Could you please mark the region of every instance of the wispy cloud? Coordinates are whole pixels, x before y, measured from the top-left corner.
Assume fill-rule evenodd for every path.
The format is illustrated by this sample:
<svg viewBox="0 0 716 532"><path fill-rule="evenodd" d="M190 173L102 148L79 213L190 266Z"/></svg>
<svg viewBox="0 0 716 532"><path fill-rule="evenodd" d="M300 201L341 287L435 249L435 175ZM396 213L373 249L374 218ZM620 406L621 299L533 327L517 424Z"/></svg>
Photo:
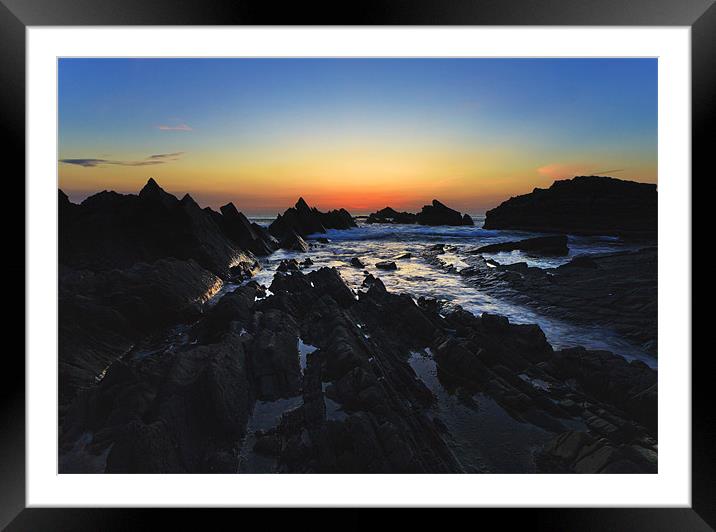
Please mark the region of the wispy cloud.
<svg viewBox="0 0 716 532"><path fill-rule="evenodd" d="M618 169L600 170L595 171L594 174L599 175L605 175L620 172L622 172L626 170L626 168L622 168Z"/></svg>
<svg viewBox="0 0 716 532"><path fill-rule="evenodd" d="M541 175L553 179L558 179L569 178L580 175L608 175L620 172L626 171L626 168L620 168L601 170L594 170L595 165L585 164L565 164L553 163L537 168L537 172Z"/></svg>
<svg viewBox="0 0 716 532"><path fill-rule="evenodd" d="M146 159L153 160L175 160L181 157L185 153L182 151L178 152L163 154L157 154L151 155Z"/></svg>
<svg viewBox="0 0 716 532"><path fill-rule="evenodd" d="M121 166L147 166L163 164L178 160L185 152L176 152L172 153L151 155L141 160L129 161L115 160L96 158L74 158L60 159L60 163L76 165L84 167L98 167L114 165Z"/></svg>
<svg viewBox="0 0 716 532"><path fill-rule="evenodd" d="M158 129L164 131L193 131L192 127L186 124L180 124L176 125L159 125L155 127Z"/></svg>
<svg viewBox="0 0 716 532"><path fill-rule="evenodd" d="M107 162L105 159L60 159L60 163L71 164L86 167L95 167Z"/></svg>

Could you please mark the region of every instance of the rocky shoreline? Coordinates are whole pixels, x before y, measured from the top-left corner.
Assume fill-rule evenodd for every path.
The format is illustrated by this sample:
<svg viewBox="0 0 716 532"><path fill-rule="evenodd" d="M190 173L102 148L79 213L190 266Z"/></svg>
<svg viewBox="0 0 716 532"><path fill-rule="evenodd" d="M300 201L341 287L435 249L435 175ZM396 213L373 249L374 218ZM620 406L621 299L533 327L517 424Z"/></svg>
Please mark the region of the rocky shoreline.
<svg viewBox="0 0 716 532"><path fill-rule="evenodd" d="M547 315L568 321L591 325L600 325L613 331L657 357L658 294L657 290L658 252L654 246L637 250L576 257L562 266L545 269L529 266L525 262L502 264L476 250L464 259L469 266L455 271L472 285L493 295L510 299L521 304L525 304ZM424 257L436 265L455 269L440 260L440 255L450 250L450 246L439 244L426 251Z"/></svg>
<svg viewBox="0 0 716 532"><path fill-rule="evenodd" d="M652 240L656 238L658 220L657 203L657 188L655 184L640 183L603 176L591 175L556 181L547 189L535 188L531 193L513 197L491 210L487 211L484 225L484 229L515 229L539 232L551 232L590 235L613 235L625 238Z"/></svg>
<svg viewBox="0 0 716 532"><path fill-rule="evenodd" d="M219 212L199 208L188 195L179 201L151 180L138 196L101 193L75 206L60 192L60 275L59 313L60 359L60 472L156 473L236 473L241 471L299 473L411 473L504 472L489 463L478 468L456 437L460 428L448 410L438 408L438 394L451 394L477 413L486 397L522 430L540 430L542 446L533 450L522 472L628 473L657 472L657 372L639 361L628 362L616 354L579 348L554 350L538 325L511 324L506 317L485 313L478 317L460 308L447 309L440 301L387 291L381 279L366 272L361 289L350 289L334 267L308 271L312 259L283 261L267 287L249 279L258 268L257 256L278 249L311 250L304 237L330 228L347 229L356 224L344 209L322 213L301 200L266 229L252 223L230 203ZM652 331L651 282L655 288L656 251L647 249L631 254L577 259L551 272L521 265L501 265L478 254L470 255L471 267L458 273L483 290L500 290L578 316L585 297L597 303L582 315L623 327L624 334L655 344L655 300ZM429 383L411 364L418 352L437 369L437 382ZM423 257L437 262L447 246L437 245ZM484 428L472 420L477 440ZM553 239L546 243L549 251L561 245ZM257 427L257 416L273 413ZM159 237L170 228L176 239Z"/></svg>
<svg viewBox="0 0 716 532"><path fill-rule="evenodd" d="M277 472L462 472L460 456L445 441L445 423L429 414L434 396L406 362L412 350L429 348L443 378L469 397L481 391L491 397L516 419L554 433L554 440L534 458L541 471L610 472L642 472L655 470L656 428L656 372L638 362L629 363L615 354L578 349L553 351L538 326L510 324L506 318L485 314L480 318L459 310L442 315L439 303L387 292L380 279L369 276L357 294L348 288L334 269L323 268L306 274L300 271L278 272L268 291L252 282L226 294L180 334L170 335L155 348L141 343L112 364L98 384L81 390L64 415L59 444L71 465L80 440L86 463L105 464L106 472L238 472L240 465L239 452L254 403L292 397L303 398L299 405L283 413L275 426L256 435L252 452L270 456ZM586 428L578 436L564 437L573 418L582 419ZM300 361L299 341L317 348ZM327 401L340 407L340 416L328 414ZM562 458L568 445L572 462ZM599 459L585 460L599 449Z"/></svg>

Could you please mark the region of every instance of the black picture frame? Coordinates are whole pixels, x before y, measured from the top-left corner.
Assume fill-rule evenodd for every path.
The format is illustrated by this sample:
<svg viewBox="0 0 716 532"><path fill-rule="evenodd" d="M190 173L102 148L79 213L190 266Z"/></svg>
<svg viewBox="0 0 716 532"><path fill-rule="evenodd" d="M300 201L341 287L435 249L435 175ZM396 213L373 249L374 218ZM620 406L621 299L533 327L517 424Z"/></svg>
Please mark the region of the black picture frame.
<svg viewBox="0 0 716 532"><path fill-rule="evenodd" d="M1 128L5 131L6 161L17 162L2 185L7 198L4 211L6 217L12 212L10 204L22 206L23 213L14 212L6 225L6 250L14 250L4 266L9 284L18 292L10 301L24 301L24 286L18 280L33 281L25 277L25 235L16 230L18 217L25 215L25 31L27 26L104 25L584 25L585 26L691 26L692 52L692 175L705 174L714 142L709 140L716 101L716 6L714 0L414 0L323 4L318 2L276 3L243 0L202 2L197 0L0 0ZM707 367L711 352L695 352L692 358L692 506L690 508L527 509L479 510L480 516L498 518L501 527L519 525L539 530L711 530L716 526L715 426ZM19 352L24 351L24 338L16 349L5 349L3 360L4 378L0 387L0 525L8 530L119 530L119 529L142 529L151 525L151 519L161 518L162 527L186 529L199 522L206 527L206 510L198 514L175 510L139 510L139 509L25 509L25 363ZM351 510L355 514L347 519L344 517L331 526L372 527L376 510ZM304 523L307 528L313 519L292 519L292 527ZM424 512L412 512L412 518L426 524ZM240 510L223 510L238 527L235 512ZM285 513L274 510L271 519L285 518ZM19 322L24 313L16 310L12 313Z"/></svg>

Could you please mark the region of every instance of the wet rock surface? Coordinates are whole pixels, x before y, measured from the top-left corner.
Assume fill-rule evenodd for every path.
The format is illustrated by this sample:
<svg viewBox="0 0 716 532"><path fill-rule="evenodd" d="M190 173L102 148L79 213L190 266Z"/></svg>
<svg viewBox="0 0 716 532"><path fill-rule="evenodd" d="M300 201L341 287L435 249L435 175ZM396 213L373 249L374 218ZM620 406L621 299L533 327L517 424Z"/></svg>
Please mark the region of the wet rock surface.
<svg viewBox="0 0 716 532"><path fill-rule="evenodd" d="M311 254L318 263L320 251L335 245L334 238L303 238L332 228L347 229L356 224L344 209L322 213L301 200L266 229L251 222L230 203L216 211L200 208L188 195L179 200L150 180L138 196L102 192L77 205L59 192L60 229L59 318L60 352L59 468L61 472L158 473L372 473L533 472L616 473L655 472L657 460L657 371L607 351L578 348L554 350L538 325L515 324L496 314L475 315L442 301L390 291L379 277L366 271L348 286L335 267L316 267L305 254L281 252L263 286L249 279L259 266L254 256L271 253L278 247ZM577 320L597 320L656 348L656 249L577 258L561 267L543 270L522 264L505 265L477 254L466 254L469 266L450 270L478 288L518 298ZM363 269L369 260L390 284L401 274L452 249L449 244L433 244L421 252L403 245L388 253L347 255L337 263ZM459 225L473 221L435 201L416 216L417 223ZM506 447L499 458L486 451Z"/></svg>
<svg viewBox="0 0 716 532"><path fill-rule="evenodd" d="M491 398L520 425L539 428L550 440L535 452L534 462L541 472L650 472L656 467L656 372L639 363L628 363L616 355L579 349L554 351L537 325L513 325L506 318L488 313L478 317L459 309L446 313L438 301L388 292L380 279L368 274L361 291L351 290L333 267L304 272L295 260L277 273L268 289L251 281L225 294L190 326L167 329L162 336L145 339L109 367L103 379L79 393L64 412L60 438L60 464L76 471L79 457L105 472L177 472L402 473L475 471L453 441L452 424L435 415L436 396L408 362L416 349L429 353L445 386L454 390L469 409L480 411L479 393ZM253 417L271 405L280 408L258 428Z"/></svg>
<svg viewBox="0 0 716 532"><path fill-rule="evenodd" d="M569 321L606 327L655 356L657 352L657 298L658 250L654 246L636 250L586 256L576 256L570 262L555 268L544 268L530 267L526 263L502 264L491 259L486 260L480 255L468 257L469 265L458 272L468 282L478 288L499 297L504 297L531 306L548 315ZM445 245L438 245L424 252L424 257L440 265L439 256L446 251Z"/></svg>
<svg viewBox="0 0 716 532"><path fill-rule="evenodd" d="M224 214L201 209L188 194L180 200L163 190L154 179L150 179L137 195L124 195L105 191L89 197L80 204L73 204L61 190L58 194L59 226L59 358L61 413L80 388L91 385L110 363L129 350L137 341L170 325L197 319L201 314L203 305L227 282L243 280L255 271L258 265L251 251L265 251L275 246L271 236L248 223L247 219L231 205L223 209Z"/></svg>
<svg viewBox="0 0 716 532"><path fill-rule="evenodd" d="M382 270L396 270L397 266L395 262L393 261L380 261L375 263L375 267Z"/></svg>
<svg viewBox="0 0 716 532"><path fill-rule="evenodd" d="M59 366L60 404L64 405L74 396L78 389L93 384L96 377L113 361L129 349L140 339L160 329L179 322L196 319L200 316L203 304L222 287L222 280L192 260L161 259L153 263L138 263L127 269L95 272L88 270L77 270L60 265L59 294Z"/></svg>
<svg viewBox="0 0 716 532"><path fill-rule="evenodd" d="M567 243L567 237L563 235L551 236L531 238L519 241L507 242L482 246L471 252L475 254L520 250L534 254L555 255L566 255L569 251Z"/></svg>
<svg viewBox="0 0 716 532"><path fill-rule="evenodd" d="M255 223L251 223L243 213L239 212L232 203L228 203L220 208L221 214L217 216L218 213L211 211L218 223L235 243L242 249L251 251L253 253L260 256L267 255L279 248L279 241L275 238L264 228Z"/></svg>
<svg viewBox="0 0 716 532"><path fill-rule="evenodd" d="M540 232L554 232L575 234L619 235L655 239L657 223L657 185L632 182L604 176L578 176L571 179L555 181L549 189L535 189L529 194L513 197L486 213L484 229L516 229Z"/></svg>

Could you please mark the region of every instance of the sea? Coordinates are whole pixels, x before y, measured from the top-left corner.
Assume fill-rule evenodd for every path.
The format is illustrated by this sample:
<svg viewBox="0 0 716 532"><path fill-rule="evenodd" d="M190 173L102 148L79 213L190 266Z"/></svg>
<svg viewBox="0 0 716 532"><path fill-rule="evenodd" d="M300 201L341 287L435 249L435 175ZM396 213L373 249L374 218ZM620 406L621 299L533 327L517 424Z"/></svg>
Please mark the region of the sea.
<svg viewBox="0 0 716 532"><path fill-rule="evenodd" d="M554 349L581 346L590 349L606 349L631 360L638 359L656 369L658 359L606 328L567 322L544 314L511 298L492 295L468 283L458 272L469 265L470 256L464 252L478 246L538 236L542 233L482 229L484 215L473 215L475 226L454 227L389 224L366 224L362 218L357 219L358 227L347 230L329 230L324 234L310 235L307 240L314 243L318 237L328 238L328 243L317 243L306 253L281 250L259 260L262 268L252 279L269 287L281 260L295 258L300 262L309 256L314 263L303 271L311 271L325 266L336 267L350 288L359 290L367 271L379 277L390 291L407 293L416 299L421 296L440 299L447 307L458 306L477 315L486 312L504 315L513 323L539 324ZM430 348L409 353L407 360L417 375L433 393L436 399L428 414L441 420L447 429L444 437L448 447L466 473L536 473L535 453L554 437L555 433L515 417L488 395L479 392L466 399L442 381ZM269 473L275 471L276 460L253 452L254 432L275 426L285 410L299 406L303 399L297 397L275 401L258 401L254 407L240 451L240 473ZM519 251L490 255L501 264L523 262L539 268L554 268L579 255L599 254L639 248L616 238L568 236L569 255L559 257L535 257ZM342 420L349 414L338 404L326 399L327 419ZM374 263L393 258L410 252L411 258L397 260L398 269L393 271L378 270ZM585 420L576 417L558 420L564 430L586 430ZM445 244L445 253L440 254L437 261L423 257L423 251L436 244ZM258 216L251 221L267 227L274 218ZM307 347L299 337L297 347L303 361ZM359 257L366 268L351 267L350 259ZM233 290L232 284L221 290Z"/></svg>
<svg viewBox="0 0 716 532"><path fill-rule="evenodd" d="M319 237L328 239L328 244L317 244L306 253L282 250L259 260L262 270L252 279L269 287L277 268L283 259L296 258L299 262L310 256L314 264L303 271L311 271L325 266L336 267L350 288L360 289L367 271L380 278L389 291L409 294L416 299L421 296L438 299L446 303L446 307L459 306L476 315L486 312L505 316L513 323L539 325L554 348L559 349L580 346L590 349L609 350L630 360L639 359L653 368L657 368L657 359L639 346L629 342L616 333L603 327L572 323L549 316L528 305L516 302L514 298L492 295L470 284L458 271L468 266L472 256L465 252L480 246L540 236L545 234L524 231L483 229L485 215L474 214L474 226L429 226L398 224L366 224L362 218L357 218L358 227L346 230L328 230L324 233L308 236L307 241L314 242ZM494 253L488 256L501 264L525 262L530 266L542 268L553 268L566 263L576 256L639 249L639 244L626 243L615 237L603 236L570 236L568 238L569 255L540 257L519 251ZM397 270L378 270L374 263L392 259L406 253L411 253L411 258L396 260ZM436 244L446 244L445 253L438 255L438 263L423 256L423 251ZM270 217L256 217L251 220L266 227L274 220ZM357 256L367 267L357 268L350 265L350 260Z"/></svg>

